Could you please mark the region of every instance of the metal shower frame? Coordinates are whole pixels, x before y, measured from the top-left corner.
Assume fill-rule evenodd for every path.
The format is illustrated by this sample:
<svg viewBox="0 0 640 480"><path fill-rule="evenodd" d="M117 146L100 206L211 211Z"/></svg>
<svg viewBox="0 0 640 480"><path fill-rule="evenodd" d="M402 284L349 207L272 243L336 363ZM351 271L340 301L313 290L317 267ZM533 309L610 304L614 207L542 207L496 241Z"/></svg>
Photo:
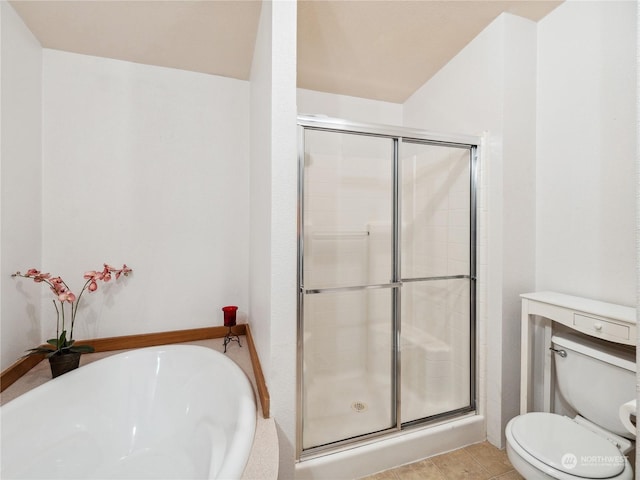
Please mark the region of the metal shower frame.
<svg viewBox="0 0 640 480"><path fill-rule="evenodd" d="M377 124L357 123L325 116L299 115L298 120L298 223L297 306L297 386L296 459L302 460L350 448L357 444L369 442L405 429L420 426L475 412L477 408L477 336L476 332L477 312L477 203L479 150L482 138L476 136L443 134L415 129ZM303 283L304 261L304 130L318 130L349 134L388 138L393 141L393 194L394 202L392 214L392 277L389 283L360 286L339 287L326 289L306 289ZM329 444L306 449L302 449L303 415L303 361L304 355L303 334L304 319L303 311L305 295L333 291L376 289L393 288L392 303L393 352L392 365L392 422L394 426L388 429L334 442ZM461 279L469 279L470 325L470 401L468 407L401 424L401 380L400 341L401 327L400 294L403 283L415 281ZM470 262L469 275L463 275L402 279L400 275L400 243L401 239L400 216L401 207L400 188L401 175L400 150L403 142L468 149L470 153Z"/></svg>

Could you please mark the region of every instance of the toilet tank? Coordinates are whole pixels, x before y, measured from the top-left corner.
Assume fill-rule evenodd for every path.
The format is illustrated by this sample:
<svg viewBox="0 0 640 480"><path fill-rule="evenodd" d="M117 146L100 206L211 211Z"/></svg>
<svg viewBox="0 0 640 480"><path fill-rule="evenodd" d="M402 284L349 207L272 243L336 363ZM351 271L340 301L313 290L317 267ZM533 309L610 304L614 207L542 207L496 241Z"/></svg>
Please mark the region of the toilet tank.
<svg viewBox="0 0 640 480"><path fill-rule="evenodd" d="M636 373L635 353L631 348L570 333L558 333L551 338L555 349L567 351L566 357L554 353L556 376L556 387L564 399L582 416L609 431L628 438L629 433L619 420L618 411L620 406L636 397Z"/></svg>

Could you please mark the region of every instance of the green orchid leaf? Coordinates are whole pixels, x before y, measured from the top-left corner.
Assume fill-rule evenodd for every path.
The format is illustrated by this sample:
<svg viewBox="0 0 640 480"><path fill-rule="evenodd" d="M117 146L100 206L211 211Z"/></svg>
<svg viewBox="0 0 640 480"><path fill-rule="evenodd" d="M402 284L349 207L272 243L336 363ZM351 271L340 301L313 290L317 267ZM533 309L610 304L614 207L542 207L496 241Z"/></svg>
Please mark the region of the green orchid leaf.
<svg viewBox="0 0 640 480"><path fill-rule="evenodd" d="M32 355L54 353L58 350L41 346L39 347L32 348L27 350L28 354L27 352L24 356L25 357Z"/></svg>
<svg viewBox="0 0 640 480"><path fill-rule="evenodd" d="M26 351L38 353L46 352L57 351L55 350L50 348L44 347L37 347L29 349Z"/></svg>
<svg viewBox="0 0 640 480"><path fill-rule="evenodd" d="M47 340L47 343L57 348L58 346L58 340L57 338L55 339L51 339Z"/></svg>

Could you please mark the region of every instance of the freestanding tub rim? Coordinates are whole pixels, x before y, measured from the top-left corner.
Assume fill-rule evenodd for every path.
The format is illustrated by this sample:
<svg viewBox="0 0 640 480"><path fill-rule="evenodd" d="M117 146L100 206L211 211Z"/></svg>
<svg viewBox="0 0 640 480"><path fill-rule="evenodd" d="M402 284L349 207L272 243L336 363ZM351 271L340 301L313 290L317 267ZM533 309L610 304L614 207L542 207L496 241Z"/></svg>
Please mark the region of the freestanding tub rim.
<svg viewBox="0 0 640 480"><path fill-rule="evenodd" d="M151 450L152 439L162 437L161 433L154 431L155 425L171 424L176 440L180 437L185 445L184 457L191 457L196 450L210 456L207 475L202 475L202 464L194 478L240 478L248 459L253 442L257 414L254 391L247 376L237 364L222 353L207 347L192 345L165 345L130 350L95 361L37 387L0 407L0 420L2 427L2 478L35 478L20 475L16 463L34 462L40 450L58 446L61 439L84 438L75 448L94 447L99 444L102 456L112 448L90 430L97 418L109 417L105 411L123 413L122 404L137 411L125 421L130 447ZM75 478L126 478L115 474L113 469L99 469L91 476L84 471ZM172 412L181 412L182 417L171 420L149 403L142 406L141 402L156 402L173 408ZM109 408L97 405L98 398L113 394ZM196 431L191 435L182 430L185 423L193 426ZM115 384L127 389L128 395L117 395ZM206 453L208 442L225 451L216 453L215 449ZM74 478L68 469L60 478ZM52 425L57 419L66 422L65 426ZM83 453L71 450L76 461ZM162 378L168 374L177 375L177 379ZM47 478L57 478L48 469ZM171 444L171 435L166 435L166 443ZM48 437L55 445L45 444ZM229 393L228 398L220 396L222 392ZM53 436L44 432L57 432Z"/></svg>

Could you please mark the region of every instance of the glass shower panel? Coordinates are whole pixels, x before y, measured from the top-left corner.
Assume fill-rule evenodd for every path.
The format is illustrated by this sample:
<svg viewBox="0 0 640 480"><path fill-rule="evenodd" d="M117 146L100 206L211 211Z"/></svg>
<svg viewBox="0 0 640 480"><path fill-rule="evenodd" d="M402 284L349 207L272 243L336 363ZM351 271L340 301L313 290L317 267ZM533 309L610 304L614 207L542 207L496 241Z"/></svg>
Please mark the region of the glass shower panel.
<svg viewBox="0 0 640 480"><path fill-rule="evenodd" d="M470 364L471 360L469 318L469 279L452 279L404 283L402 294L402 323L401 340L402 362L401 394L402 402L402 423L409 422L462 409L470 405Z"/></svg>
<svg viewBox="0 0 640 480"><path fill-rule="evenodd" d="M470 149L451 147L404 141L402 147L402 279L426 278L464 274L468 275L470 268Z"/></svg>
<svg viewBox="0 0 640 480"><path fill-rule="evenodd" d="M304 134L302 229L301 310L302 352L302 448L305 450L396 427L393 330L393 299L395 294L392 247L393 235L392 222L394 185L393 162L395 143L391 138L323 130L305 129Z"/></svg>
<svg viewBox="0 0 640 480"><path fill-rule="evenodd" d="M470 320L471 284L471 149L413 141L403 141L401 149L401 276L403 283L401 305L402 318L401 327L402 373L401 382L402 424L471 407L471 324Z"/></svg>
<svg viewBox="0 0 640 480"><path fill-rule="evenodd" d="M304 183L304 285L305 289L330 288L390 283L392 276L392 169L393 141L388 138L315 130L305 130Z"/></svg>
<svg viewBox="0 0 640 480"><path fill-rule="evenodd" d="M307 449L391 428L395 425L392 403L392 327L390 319L392 300L390 289L365 290L305 295L304 304L304 332L303 343L304 355L303 374L304 378L303 399L303 448Z"/></svg>

